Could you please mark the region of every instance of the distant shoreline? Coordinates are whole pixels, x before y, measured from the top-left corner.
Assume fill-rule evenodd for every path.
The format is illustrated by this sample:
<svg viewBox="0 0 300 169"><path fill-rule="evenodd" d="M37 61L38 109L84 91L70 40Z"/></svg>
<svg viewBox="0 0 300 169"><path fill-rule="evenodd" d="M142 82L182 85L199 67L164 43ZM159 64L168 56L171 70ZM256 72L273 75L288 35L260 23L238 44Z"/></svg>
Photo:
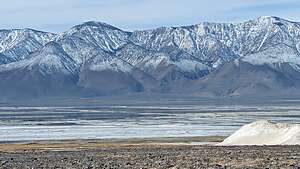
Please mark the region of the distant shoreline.
<svg viewBox="0 0 300 169"><path fill-rule="evenodd" d="M198 145L196 144L203 145L212 145L223 141L226 138L223 136L200 136L196 137L167 137L145 138L140 138L112 139L86 139L64 140L43 140L21 141L6 141L0 142L0 151L10 150L13 151L17 150L38 149L44 149L55 148L59 149L64 148L76 148L80 147L80 148L84 147L88 148L91 147L95 147L107 145L152 145L150 144L159 145Z"/></svg>

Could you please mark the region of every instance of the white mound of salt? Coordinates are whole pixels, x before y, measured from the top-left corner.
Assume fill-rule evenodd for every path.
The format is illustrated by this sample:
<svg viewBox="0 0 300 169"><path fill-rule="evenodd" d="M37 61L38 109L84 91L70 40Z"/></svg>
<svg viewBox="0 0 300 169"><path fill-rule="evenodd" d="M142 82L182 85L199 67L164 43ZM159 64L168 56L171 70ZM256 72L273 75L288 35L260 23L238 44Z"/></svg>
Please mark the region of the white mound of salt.
<svg viewBox="0 0 300 169"><path fill-rule="evenodd" d="M258 121L244 126L229 137L227 138L221 143L219 145L223 146L240 145L300 145L300 125L298 124L291 124L277 123L279 124L269 122L267 121Z"/></svg>

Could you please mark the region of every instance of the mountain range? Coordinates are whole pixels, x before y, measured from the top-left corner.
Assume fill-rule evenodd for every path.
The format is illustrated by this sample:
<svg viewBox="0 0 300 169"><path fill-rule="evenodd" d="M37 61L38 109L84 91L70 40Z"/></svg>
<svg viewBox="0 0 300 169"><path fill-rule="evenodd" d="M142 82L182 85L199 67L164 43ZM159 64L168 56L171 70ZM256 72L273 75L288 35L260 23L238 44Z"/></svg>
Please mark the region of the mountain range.
<svg viewBox="0 0 300 169"><path fill-rule="evenodd" d="M58 34L27 29L0 30L0 99L58 97L89 97L107 95L119 95L135 93L145 93L190 95L208 97L255 96L265 95L280 96L299 95L300 87L300 23L290 21L272 16L263 16L256 19L240 23L202 23L190 26L174 27L162 27L155 29L128 32L104 23L92 21L77 25L62 33Z"/></svg>

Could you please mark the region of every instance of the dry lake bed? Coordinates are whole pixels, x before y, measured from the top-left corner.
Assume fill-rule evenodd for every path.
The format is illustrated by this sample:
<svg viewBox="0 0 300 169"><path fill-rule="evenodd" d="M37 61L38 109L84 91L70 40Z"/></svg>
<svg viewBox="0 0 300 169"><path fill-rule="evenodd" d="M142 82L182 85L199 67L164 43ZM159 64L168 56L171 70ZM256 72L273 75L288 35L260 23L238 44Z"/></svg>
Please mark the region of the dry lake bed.
<svg viewBox="0 0 300 169"><path fill-rule="evenodd" d="M76 100L30 103L20 103L16 104L0 103L0 168L10 169L15 168L105 168L225 168L300 168L300 146L241 146L223 147L214 145L244 125L257 120L270 120L276 122L300 123L300 100L277 100L268 103L256 99L253 103L243 102L239 100L213 100L213 101L194 98L182 99L136 99L132 101L113 98L112 99Z"/></svg>

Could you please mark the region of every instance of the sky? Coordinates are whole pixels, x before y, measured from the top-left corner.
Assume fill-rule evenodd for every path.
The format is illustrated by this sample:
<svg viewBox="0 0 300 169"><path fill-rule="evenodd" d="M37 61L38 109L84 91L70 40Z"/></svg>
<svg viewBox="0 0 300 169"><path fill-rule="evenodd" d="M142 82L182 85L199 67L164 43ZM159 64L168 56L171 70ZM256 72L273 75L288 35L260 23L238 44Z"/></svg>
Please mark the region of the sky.
<svg viewBox="0 0 300 169"><path fill-rule="evenodd" d="M196 24L202 22L241 22L256 18L260 16L276 16L295 21L300 21L300 0L0 0L0 29L23 28L29 28L59 33L65 31L75 25L88 21L99 21L114 25L124 30L132 31L134 30L149 29L164 26L179 26Z"/></svg>

